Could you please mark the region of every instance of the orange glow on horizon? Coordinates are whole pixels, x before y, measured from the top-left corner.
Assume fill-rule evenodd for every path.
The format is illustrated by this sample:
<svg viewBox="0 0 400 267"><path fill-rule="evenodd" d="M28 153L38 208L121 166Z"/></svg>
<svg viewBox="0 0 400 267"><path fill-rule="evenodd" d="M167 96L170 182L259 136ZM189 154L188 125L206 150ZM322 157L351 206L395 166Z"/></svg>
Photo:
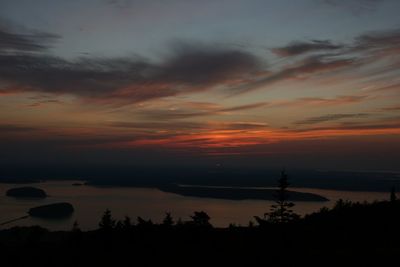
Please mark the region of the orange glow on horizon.
<svg viewBox="0 0 400 267"><path fill-rule="evenodd" d="M338 138L348 136L363 136L386 135L400 135L400 127L395 127L391 128L376 129L333 129L311 130L302 131L262 130L247 131L243 130L219 130L202 133L191 133L179 135L174 135L170 137L157 138L157 135L152 138L146 138L125 142L120 142L110 143L106 145L101 145L102 147L113 148L124 148L147 147L152 146L183 149L188 148L214 149L223 148L236 148L257 145L268 144L289 141L298 141L310 139L317 139Z"/></svg>

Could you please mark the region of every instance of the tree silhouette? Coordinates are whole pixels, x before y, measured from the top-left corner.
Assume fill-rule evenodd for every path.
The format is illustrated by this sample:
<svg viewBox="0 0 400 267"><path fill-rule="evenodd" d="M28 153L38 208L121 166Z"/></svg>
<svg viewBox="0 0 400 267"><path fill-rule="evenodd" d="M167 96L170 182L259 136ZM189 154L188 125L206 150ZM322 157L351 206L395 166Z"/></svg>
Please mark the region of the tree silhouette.
<svg viewBox="0 0 400 267"><path fill-rule="evenodd" d="M185 224L181 218L179 217L175 225L177 228L182 228Z"/></svg>
<svg viewBox="0 0 400 267"><path fill-rule="evenodd" d="M116 222L112 217L111 212L108 208L104 213L99 224L100 229L110 231L108 230L112 230L115 226Z"/></svg>
<svg viewBox="0 0 400 267"><path fill-rule="evenodd" d="M168 227L170 227L174 225L174 222L170 212L167 212L165 218L163 220L162 225Z"/></svg>
<svg viewBox="0 0 400 267"><path fill-rule="evenodd" d="M397 199L395 186L392 186L391 190L390 199L391 202L395 202Z"/></svg>
<svg viewBox="0 0 400 267"><path fill-rule="evenodd" d="M77 221L74 221L71 231L71 238L70 240L72 245L76 248L78 248L79 245L82 240L83 234L82 230L81 230Z"/></svg>
<svg viewBox="0 0 400 267"><path fill-rule="evenodd" d="M284 223L292 221L299 218L299 215L295 214L292 209L296 205L293 203L288 201L289 194L287 188L289 187L288 176L284 170L281 171L281 176L278 180L278 189L275 196L276 197L275 204L271 206L270 212L264 215L268 215L268 220L273 223Z"/></svg>
<svg viewBox="0 0 400 267"><path fill-rule="evenodd" d="M116 221L115 228L115 229L120 231L123 230L123 221L120 220Z"/></svg>
<svg viewBox="0 0 400 267"><path fill-rule="evenodd" d="M194 215L189 217L193 218L192 219L192 224L197 227L206 227L204 228L212 227L211 223L209 222L210 218L208 214L206 212L202 211L198 212L194 212Z"/></svg>
<svg viewBox="0 0 400 267"><path fill-rule="evenodd" d="M123 223L123 228L126 229L130 229L132 226L131 218L129 216L125 216Z"/></svg>
<svg viewBox="0 0 400 267"><path fill-rule="evenodd" d="M75 220L72 227L72 232L81 232L81 230L77 221Z"/></svg>
<svg viewBox="0 0 400 267"><path fill-rule="evenodd" d="M137 218L137 226L140 227L148 228L153 226L154 225L151 219L146 220L139 216Z"/></svg>

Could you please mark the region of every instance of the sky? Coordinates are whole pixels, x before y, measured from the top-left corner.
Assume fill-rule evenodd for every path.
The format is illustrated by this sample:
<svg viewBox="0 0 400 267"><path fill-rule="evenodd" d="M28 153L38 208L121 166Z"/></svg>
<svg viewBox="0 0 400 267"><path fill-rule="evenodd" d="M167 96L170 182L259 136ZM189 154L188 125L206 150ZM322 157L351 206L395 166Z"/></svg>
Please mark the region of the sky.
<svg viewBox="0 0 400 267"><path fill-rule="evenodd" d="M308 0L296 1L220 0L206 1L70 0L0 0L0 160L2 165L53 164L111 164L161 166L216 165L281 167L340 170L370 170L399 171L400 127L400 0Z"/></svg>

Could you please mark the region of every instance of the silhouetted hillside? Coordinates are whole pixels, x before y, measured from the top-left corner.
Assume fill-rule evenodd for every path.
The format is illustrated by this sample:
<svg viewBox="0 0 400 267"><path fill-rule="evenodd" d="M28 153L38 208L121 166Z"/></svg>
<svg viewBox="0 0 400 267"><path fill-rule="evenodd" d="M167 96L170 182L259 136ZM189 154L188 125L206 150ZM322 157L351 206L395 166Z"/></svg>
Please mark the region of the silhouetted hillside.
<svg viewBox="0 0 400 267"><path fill-rule="evenodd" d="M334 208L321 210L304 218L285 223L267 222L261 226L251 224L246 227L213 228L209 222L210 217L204 212L195 212L190 221L184 222L167 214L162 224L155 224L151 221L138 217L136 224L128 217L121 221L113 220L111 211L106 212L100 222L100 229L94 231L84 232L79 229L79 225L75 223L71 232L51 232L39 227L16 227L0 231L0 246L2 253L1 263L5 266L101 266L107 265L124 266L383 266L400 254L400 230L400 201L387 201L364 204L339 201Z"/></svg>

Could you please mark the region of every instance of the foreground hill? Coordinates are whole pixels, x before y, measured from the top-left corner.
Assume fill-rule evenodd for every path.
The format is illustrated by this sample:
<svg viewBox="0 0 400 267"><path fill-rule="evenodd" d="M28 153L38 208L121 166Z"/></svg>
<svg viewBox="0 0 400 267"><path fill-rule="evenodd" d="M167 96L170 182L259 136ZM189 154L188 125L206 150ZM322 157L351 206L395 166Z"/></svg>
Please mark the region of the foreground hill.
<svg viewBox="0 0 400 267"><path fill-rule="evenodd" d="M167 215L163 223L159 225L139 217L135 225L128 218L118 223L113 220L110 212L104 214L98 231L81 232L76 225L71 232L51 232L39 227L17 227L0 231L0 248L3 253L1 261L4 266L172 266L384 266L400 255L400 230L400 201L363 204L339 201L333 209L325 209L301 219L288 223L271 223L267 221L261 226L214 228L208 223L209 218L205 212L196 212L192 217L193 221L175 223L172 217Z"/></svg>

